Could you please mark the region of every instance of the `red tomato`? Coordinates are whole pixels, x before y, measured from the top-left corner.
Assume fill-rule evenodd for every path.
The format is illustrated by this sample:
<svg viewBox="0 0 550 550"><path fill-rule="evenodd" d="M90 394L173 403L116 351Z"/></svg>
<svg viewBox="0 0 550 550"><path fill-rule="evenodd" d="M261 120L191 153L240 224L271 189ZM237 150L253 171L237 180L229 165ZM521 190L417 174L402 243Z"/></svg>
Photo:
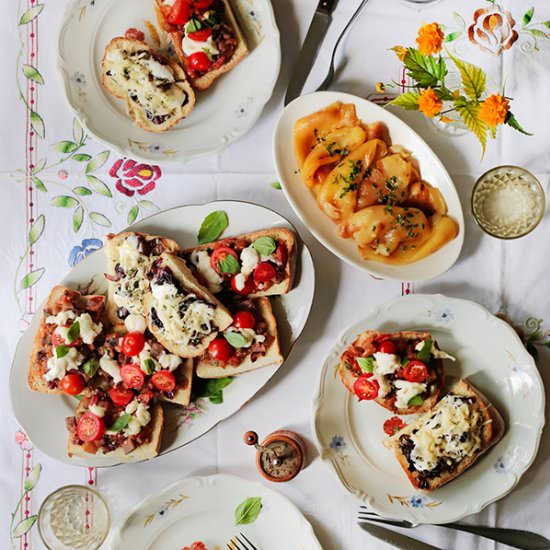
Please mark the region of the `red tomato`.
<svg viewBox="0 0 550 550"><path fill-rule="evenodd" d="M275 256L281 265L285 265L287 260L288 254L287 249L285 244L281 242L278 245L275 252Z"/></svg>
<svg viewBox="0 0 550 550"><path fill-rule="evenodd" d="M144 383L145 379L145 375L141 369L134 365L128 364L121 367L120 372L122 378L124 382L128 388L138 389L142 387Z"/></svg>
<svg viewBox="0 0 550 550"><path fill-rule="evenodd" d="M121 350L124 355L132 357L132 356L136 356L144 349L145 343L145 338L143 333L135 331L137 332L130 332L125 335L122 340L121 346Z"/></svg>
<svg viewBox="0 0 550 550"><path fill-rule="evenodd" d="M211 342L208 347L209 352L213 358L223 362L229 360L232 356L234 351L231 345L227 341L224 337L218 337Z"/></svg>
<svg viewBox="0 0 550 550"><path fill-rule="evenodd" d="M240 329L254 329L256 325L256 320L254 316L251 312L246 310L242 310L237 312L233 317L233 326Z"/></svg>
<svg viewBox="0 0 550 550"><path fill-rule="evenodd" d="M187 34L187 35L191 40L199 42L206 42L208 39L212 34L212 29L210 28L206 28L193 32Z"/></svg>
<svg viewBox="0 0 550 550"><path fill-rule="evenodd" d="M128 39L133 39L141 41L145 41L145 34L141 31L135 28L130 28L125 31L124 37Z"/></svg>
<svg viewBox="0 0 550 550"><path fill-rule="evenodd" d="M234 275L231 279L231 284L232 290L236 293L241 295L245 295L252 294L254 291L254 283L251 277L248 278L245 283L244 287L240 290L237 288L236 284L235 279L237 275Z"/></svg>
<svg viewBox="0 0 550 550"><path fill-rule="evenodd" d="M83 391L85 387L85 383L83 377L79 374L74 373L72 374L68 374L63 377L60 382L60 385L63 392L69 395L78 395Z"/></svg>
<svg viewBox="0 0 550 550"><path fill-rule="evenodd" d="M407 426L403 421L403 420L396 416L393 416L384 422L383 427L384 432L388 435L392 436L398 431Z"/></svg>
<svg viewBox="0 0 550 550"><path fill-rule="evenodd" d="M199 73L203 73L207 72L211 65L211 62L205 52L197 52L189 56L189 61L192 68Z"/></svg>
<svg viewBox="0 0 550 550"><path fill-rule="evenodd" d="M403 371L403 376L407 381L412 382L416 382L420 383L426 380L428 376L428 370L426 366L422 361L416 360L411 360L405 367Z"/></svg>
<svg viewBox="0 0 550 550"><path fill-rule="evenodd" d="M131 389L126 388L121 385L113 387L109 390L109 396L113 403L118 406L124 406L128 404L133 398L134 394Z"/></svg>
<svg viewBox="0 0 550 550"><path fill-rule="evenodd" d="M64 340L58 333L54 331L51 335L51 342L53 347L57 347L60 345L64 344Z"/></svg>
<svg viewBox="0 0 550 550"><path fill-rule="evenodd" d="M378 351L382 353L391 354L395 354L397 350L396 345L390 340L389 339L382 341L378 346Z"/></svg>
<svg viewBox="0 0 550 550"><path fill-rule="evenodd" d="M79 419L77 425L77 435L82 441L89 442L97 441L102 438L105 432L105 425L102 419L90 412L85 412Z"/></svg>
<svg viewBox="0 0 550 550"><path fill-rule="evenodd" d="M213 252L210 258L211 267L219 274L221 274L218 264L229 255L233 256L238 262L239 258L237 254L232 248L223 245L216 248Z"/></svg>
<svg viewBox="0 0 550 550"><path fill-rule="evenodd" d="M174 25L185 25L190 18L191 14L191 9L190 5L189 0L176 0L167 18L168 22Z"/></svg>
<svg viewBox="0 0 550 550"><path fill-rule="evenodd" d="M370 378L371 376L362 375L357 378L354 384L354 392L361 402L361 400L371 400L375 399L378 395L379 389L379 384L377 380L371 380Z"/></svg>
<svg viewBox="0 0 550 550"><path fill-rule="evenodd" d="M174 390L176 386L176 381L175 377L173 373L167 370L162 370L155 373L152 377L152 383L158 390L166 392L170 392Z"/></svg>
<svg viewBox="0 0 550 550"><path fill-rule="evenodd" d="M254 270L253 275L255 282L258 283L267 282L273 279L276 275L276 271L272 264L268 262L262 262L257 265Z"/></svg>
<svg viewBox="0 0 550 550"><path fill-rule="evenodd" d="M198 10L205 10L211 6L213 4L214 0L192 0L192 7Z"/></svg>

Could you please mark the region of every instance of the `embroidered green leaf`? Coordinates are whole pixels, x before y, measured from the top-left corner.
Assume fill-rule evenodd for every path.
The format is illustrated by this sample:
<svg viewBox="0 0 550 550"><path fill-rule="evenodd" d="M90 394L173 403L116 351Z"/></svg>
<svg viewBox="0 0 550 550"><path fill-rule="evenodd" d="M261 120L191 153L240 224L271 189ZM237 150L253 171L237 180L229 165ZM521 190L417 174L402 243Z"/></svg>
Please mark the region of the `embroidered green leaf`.
<svg viewBox="0 0 550 550"><path fill-rule="evenodd" d="M73 118L73 136L75 141L81 144L85 141L86 137L84 130L80 122L77 118Z"/></svg>
<svg viewBox="0 0 550 550"><path fill-rule="evenodd" d="M32 176L32 180L37 189L43 192L47 192L47 189L43 182L36 176Z"/></svg>
<svg viewBox="0 0 550 550"><path fill-rule="evenodd" d="M413 397L408 401L408 406L420 406L423 404L424 400L421 395L417 395Z"/></svg>
<svg viewBox="0 0 550 550"><path fill-rule="evenodd" d="M525 135L532 136L533 134L528 132L523 129L515 117L512 112L508 112L505 119L505 124L510 126L515 129L521 133Z"/></svg>
<svg viewBox="0 0 550 550"><path fill-rule="evenodd" d="M33 223L29 232L29 244L31 246L37 242L41 236L44 230L45 224L45 215L40 215Z"/></svg>
<svg viewBox="0 0 550 550"><path fill-rule="evenodd" d="M110 155L110 152L106 150L93 157L88 164L86 168L86 173L88 174L96 171L104 165L107 161Z"/></svg>
<svg viewBox="0 0 550 550"><path fill-rule="evenodd" d="M550 28L550 21L547 21L542 24L548 28Z"/></svg>
<svg viewBox="0 0 550 550"><path fill-rule="evenodd" d="M228 226L229 223L227 213L223 211L214 211L207 215L203 221L199 230L197 237L199 244L209 243L218 239Z"/></svg>
<svg viewBox="0 0 550 550"><path fill-rule="evenodd" d="M44 4L38 4L35 6L30 8L24 12L19 21L19 25L26 25L40 15L40 14L44 8Z"/></svg>
<svg viewBox="0 0 550 550"><path fill-rule="evenodd" d="M532 28L526 30L534 36L540 38L548 38L548 34L538 29Z"/></svg>
<svg viewBox="0 0 550 550"><path fill-rule="evenodd" d="M138 203L139 207L146 210L153 211L158 211L161 209L149 200L139 200Z"/></svg>
<svg viewBox="0 0 550 550"><path fill-rule="evenodd" d="M24 64L22 68L23 73L26 78L35 82L39 84L44 84L44 80L41 74L38 69L30 65Z"/></svg>
<svg viewBox="0 0 550 550"><path fill-rule="evenodd" d="M390 102L391 105L397 106L402 108L406 110L418 110L418 103L419 93L413 92L408 92L402 94Z"/></svg>
<svg viewBox="0 0 550 550"><path fill-rule="evenodd" d="M62 196L57 196L51 199L51 205L53 206L67 208L71 208L76 206L80 203L78 200L72 197L64 195L60 195Z"/></svg>
<svg viewBox="0 0 550 550"><path fill-rule="evenodd" d="M65 356L69 353L70 348L67 346L63 344L61 344L55 348L55 353L57 358L61 358Z"/></svg>
<svg viewBox="0 0 550 550"><path fill-rule="evenodd" d="M417 355L417 359L425 363L427 363L430 361L432 348L433 343L431 338L428 337L424 340L422 348L419 351Z"/></svg>
<svg viewBox="0 0 550 550"><path fill-rule="evenodd" d="M111 221L105 216L102 214L98 212L92 212L88 215L92 220L92 221L98 225L105 227L111 227L112 225Z"/></svg>
<svg viewBox="0 0 550 550"><path fill-rule="evenodd" d="M269 185L271 185L271 187L277 190L281 190L282 188L281 183L279 182L273 182Z"/></svg>
<svg viewBox="0 0 550 550"><path fill-rule="evenodd" d="M31 470L24 483L24 490L27 492L32 491L38 482L41 474L42 468L41 464L38 464Z"/></svg>
<svg viewBox="0 0 550 550"><path fill-rule="evenodd" d="M108 429L111 431L116 432L120 431L126 427L127 427L132 417L132 415L125 413L124 413L116 419L112 426Z"/></svg>
<svg viewBox="0 0 550 550"><path fill-rule="evenodd" d="M274 253L277 247L276 241L271 237L267 236L263 236L255 240L252 245L253 247L260 255L269 256Z"/></svg>
<svg viewBox="0 0 550 550"><path fill-rule="evenodd" d="M373 357L358 357L356 361L362 371L372 373L374 369L374 362Z"/></svg>
<svg viewBox="0 0 550 550"><path fill-rule="evenodd" d="M488 127L485 122L481 121L479 118L479 104L478 104L472 102L457 106L457 111L466 125L474 134L479 140L482 146L482 156L484 156L486 148Z"/></svg>
<svg viewBox="0 0 550 550"><path fill-rule="evenodd" d="M35 174L40 173L38 172L42 171L46 164L47 160L45 157L43 158L41 158L35 165L32 170L32 173Z"/></svg>
<svg viewBox="0 0 550 550"><path fill-rule="evenodd" d="M73 192L78 195L83 196L90 195L93 193L92 192L89 188L81 186L80 186L73 188Z"/></svg>
<svg viewBox="0 0 550 550"><path fill-rule="evenodd" d="M434 87L446 76L447 72L445 61L441 56L439 57L426 56L414 48L409 48L406 53L403 61L408 71L408 75L417 83L419 87L425 88L429 86Z"/></svg>
<svg viewBox="0 0 550 550"><path fill-rule="evenodd" d="M461 32L452 32L445 36L444 42L451 42L456 40L461 37L463 33Z"/></svg>
<svg viewBox="0 0 550 550"><path fill-rule="evenodd" d="M78 144L72 141L64 140L65 141L61 141L54 144L54 149L59 152L62 153L67 154L72 152L76 150L79 146Z"/></svg>
<svg viewBox="0 0 550 550"><path fill-rule="evenodd" d="M77 154L73 155L72 159L78 162L85 162L89 161L92 157L88 154Z"/></svg>
<svg viewBox="0 0 550 550"><path fill-rule="evenodd" d="M531 7L531 8L527 10L523 16L522 22L524 26L530 23L533 17L535 8L533 7Z"/></svg>
<svg viewBox="0 0 550 550"><path fill-rule="evenodd" d="M478 100L486 89L486 76L482 69L474 65L458 59L450 54L451 58L457 67L460 73L464 91L470 99Z"/></svg>
<svg viewBox="0 0 550 550"><path fill-rule="evenodd" d="M79 321L74 321L70 326L67 332L67 339L69 343L73 342L79 337L80 333L80 325Z"/></svg>
<svg viewBox="0 0 550 550"><path fill-rule="evenodd" d="M93 191L97 193L110 198L112 194L108 186L102 181L94 175L87 175L86 177L89 184Z"/></svg>
<svg viewBox="0 0 550 550"><path fill-rule="evenodd" d="M31 111L30 118L32 127L36 134L41 138L45 138L45 126L42 117L35 111Z"/></svg>
<svg viewBox="0 0 550 550"><path fill-rule="evenodd" d="M91 379L96 374L99 368L99 363L97 359L95 358L91 358L83 364L82 369L86 375L90 377Z"/></svg>
<svg viewBox="0 0 550 550"><path fill-rule="evenodd" d="M45 271L45 268L40 268L25 275L22 279L20 283L20 289L26 289L31 287L37 283L43 275Z"/></svg>
<svg viewBox="0 0 550 550"><path fill-rule="evenodd" d="M73 214L73 229L76 234L80 229L82 225L84 217L84 211L82 207L83 206L78 206L75 210Z"/></svg>
<svg viewBox="0 0 550 550"><path fill-rule="evenodd" d="M136 205L129 210L127 221L128 225L130 225L134 223L138 215L139 211L139 207Z"/></svg>
<svg viewBox="0 0 550 550"><path fill-rule="evenodd" d="M452 15L455 22L460 28L465 29L466 25L465 21L462 16L458 13L454 11Z"/></svg>
<svg viewBox="0 0 550 550"><path fill-rule="evenodd" d="M257 519L261 511L262 505L262 501L261 497L251 497L246 499L238 505L235 511L235 525L247 524L251 524Z"/></svg>
<svg viewBox="0 0 550 550"><path fill-rule="evenodd" d="M240 332L230 331L223 334L224 337L229 344L233 347L238 349L246 347L250 345L250 339L248 338Z"/></svg>
<svg viewBox="0 0 550 550"><path fill-rule="evenodd" d="M38 516L36 515L32 515L25 519L20 521L13 530L12 534L14 538L20 538L31 529L37 520Z"/></svg>

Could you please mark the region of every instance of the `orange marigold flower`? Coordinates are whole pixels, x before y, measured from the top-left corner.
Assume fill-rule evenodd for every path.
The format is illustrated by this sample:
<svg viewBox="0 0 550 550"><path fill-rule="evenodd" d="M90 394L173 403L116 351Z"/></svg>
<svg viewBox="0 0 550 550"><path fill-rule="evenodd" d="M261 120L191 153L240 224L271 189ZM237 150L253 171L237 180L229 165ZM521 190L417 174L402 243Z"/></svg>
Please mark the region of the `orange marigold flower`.
<svg viewBox="0 0 550 550"><path fill-rule="evenodd" d="M498 125L504 123L509 110L509 100L498 94L492 94L482 102L479 111L479 119L486 123L490 127L494 128Z"/></svg>
<svg viewBox="0 0 550 550"><path fill-rule="evenodd" d="M392 52L393 50L397 56L399 60L403 62L408 50L405 47L401 46L396 46L391 48Z"/></svg>
<svg viewBox="0 0 550 550"><path fill-rule="evenodd" d="M430 87L429 87L420 93L418 100L418 107L421 112L427 117L432 118L441 112L442 107L443 103L434 90Z"/></svg>
<svg viewBox="0 0 550 550"><path fill-rule="evenodd" d="M444 37L444 34L437 23L432 23L428 24L424 24L419 30L416 40L420 52L425 55L430 55L439 53L441 51Z"/></svg>

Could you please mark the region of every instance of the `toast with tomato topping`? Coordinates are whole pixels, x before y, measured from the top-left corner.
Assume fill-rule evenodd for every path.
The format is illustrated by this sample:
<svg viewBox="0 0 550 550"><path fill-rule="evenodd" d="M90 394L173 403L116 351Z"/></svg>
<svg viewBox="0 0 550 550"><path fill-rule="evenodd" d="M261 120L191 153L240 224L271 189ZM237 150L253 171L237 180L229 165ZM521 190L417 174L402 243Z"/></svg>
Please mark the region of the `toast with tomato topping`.
<svg viewBox="0 0 550 550"><path fill-rule="evenodd" d="M431 411L427 412L385 441L385 445L393 451L400 465L415 488L422 491L432 491L455 479L476 462L482 454L499 442L505 431L504 421L499 412L482 393L467 380L463 379L452 386L447 395L443 397Z"/></svg>
<svg viewBox="0 0 550 550"><path fill-rule="evenodd" d="M341 380L350 393L354 394L361 400L372 400L396 414L416 414L430 410L436 404L444 382L443 358L455 359L451 356L440 350L435 340L429 332L405 331L389 334L368 330L361 334L342 355L339 368Z"/></svg>
<svg viewBox="0 0 550 550"><path fill-rule="evenodd" d="M74 395L79 393L77 383L82 391L94 374L93 369L88 368L96 347L100 343L102 338L105 297L101 295L84 295L77 291L61 286L56 286L51 291L44 306L39 327L35 336L28 372L28 384L30 389L43 393L58 394L65 393L63 389L66 381L65 375L76 375L72 388L66 387L67 391L74 391Z"/></svg>
<svg viewBox="0 0 550 550"><path fill-rule="evenodd" d="M276 320L269 299L265 297L235 301L229 306L233 316L233 324L222 332L210 345L206 352L196 360L196 374L201 378L222 378L239 374L267 366L280 365L284 359L281 353L278 337Z"/></svg>
<svg viewBox="0 0 550 550"><path fill-rule="evenodd" d="M170 352L181 357L190 358L198 356L204 352L212 340L232 323L231 315L225 306L204 287L199 284L182 258L168 253L163 253L152 265L148 275L150 286L145 298L145 309L148 328L158 341Z"/></svg>
<svg viewBox="0 0 550 550"><path fill-rule="evenodd" d="M230 71L242 61L249 53L246 40L228 0L201 0L190 3L186 0L156 0L158 18L163 29L169 33L177 56L193 87L200 91L210 88L216 79Z"/></svg>
<svg viewBox="0 0 550 550"><path fill-rule="evenodd" d="M244 296L253 297L287 294L292 288L296 269L297 245L294 232L286 228L271 228L224 239L184 250L182 255L198 279L214 294L225 291Z"/></svg>

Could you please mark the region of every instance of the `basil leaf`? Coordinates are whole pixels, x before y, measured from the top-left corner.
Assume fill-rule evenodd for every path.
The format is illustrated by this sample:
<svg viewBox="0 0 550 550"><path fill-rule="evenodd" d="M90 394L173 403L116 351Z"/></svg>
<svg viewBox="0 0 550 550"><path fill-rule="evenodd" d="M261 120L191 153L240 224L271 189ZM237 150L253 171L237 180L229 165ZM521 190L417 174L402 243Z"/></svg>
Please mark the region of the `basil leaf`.
<svg viewBox="0 0 550 550"><path fill-rule="evenodd" d="M424 341L423 346L420 350L417 355L417 359L425 363L429 362L431 357L432 342L431 338L426 338Z"/></svg>
<svg viewBox="0 0 550 550"><path fill-rule="evenodd" d="M401 364L403 368L407 366L407 365L410 361L408 357L403 357L401 363Z"/></svg>
<svg viewBox="0 0 550 550"><path fill-rule="evenodd" d="M240 271L240 263L233 255L229 254L218 262L218 268L220 273L224 273L235 274Z"/></svg>
<svg viewBox="0 0 550 550"><path fill-rule="evenodd" d="M226 340L232 347L237 348L242 348L250 346L250 340L245 337L242 333L238 332L231 331L225 333L223 335Z"/></svg>
<svg viewBox="0 0 550 550"><path fill-rule="evenodd" d="M252 245L255 250L260 254L265 256L269 256L275 252L277 245L275 240L272 237L264 236L255 240Z"/></svg>
<svg viewBox="0 0 550 550"><path fill-rule="evenodd" d="M129 413L124 413L116 419L116 420L113 424L109 429L111 431L117 432L122 430L123 429L128 426L129 422L132 417Z"/></svg>
<svg viewBox="0 0 550 550"><path fill-rule="evenodd" d="M65 356L69 353L69 347L63 344L60 345L55 348L55 353L57 358L61 358Z"/></svg>
<svg viewBox="0 0 550 550"><path fill-rule="evenodd" d="M79 337L80 333L80 326L79 321L75 321L69 328L67 332L68 343L72 343L73 342Z"/></svg>
<svg viewBox="0 0 550 550"><path fill-rule="evenodd" d="M421 395L417 395L413 397L408 401L408 406L421 406L424 402L424 400Z"/></svg>
<svg viewBox="0 0 550 550"><path fill-rule="evenodd" d="M200 20L194 17L190 19L185 28L187 34L198 31L202 28L202 24Z"/></svg>
<svg viewBox="0 0 550 550"><path fill-rule="evenodd" d="M239 504L235 510L235 525L246 524L250 524L254 522L257 518L260 513L262 506L262 502L261 497L251 497L246 499Z"/></svg>
<svg viewBox="0 0 550 550"><path fill-rule="evenodd" d="M372 373L374 369L374 361L372 357L359 357L358 359L357 357L357 362L362 371Z"/></svg>
<svg viewBox="0 0 550 550"><path fill-rule="evenodd" d="M151 358L146 358L143 365L144 367L144 371L149 375L153 374L153 373L156 369L156 362Z"/></svg>
<svg viewBox="0 0 550 550"><path fill-rule="evenodd" d="M223 403L223 391L225 387L232 383L233 380L230 376L225 378L217 379L212 379L208 380L204 389L201 396L208 397L212 404L219 404Z"/></svg>
<svg viewBox="0 0 550 550"><path fill-rule="evenodd" d="M222 404L223 402L223 391L220 390L220 391L213 394L209 397L210 402L213 404Z"/></svg>
<svg viewBox="0 0 550 550"><path fill-rule="evenodd" d="M215 211L206 216L206 217L203 221L199 230L197 237L199 244L209 243L218 239L228 226L229 223L227 213L223 211Z"/></svg>
<svg viewBox="0 0 550 550"><path fill-rule="evenodd" d="M90 377L91 378L96 374L99 368L99 363L97 359L93 358L92 358L87 361L86 361L82 367L82 369L86 375Z"/></svg>

